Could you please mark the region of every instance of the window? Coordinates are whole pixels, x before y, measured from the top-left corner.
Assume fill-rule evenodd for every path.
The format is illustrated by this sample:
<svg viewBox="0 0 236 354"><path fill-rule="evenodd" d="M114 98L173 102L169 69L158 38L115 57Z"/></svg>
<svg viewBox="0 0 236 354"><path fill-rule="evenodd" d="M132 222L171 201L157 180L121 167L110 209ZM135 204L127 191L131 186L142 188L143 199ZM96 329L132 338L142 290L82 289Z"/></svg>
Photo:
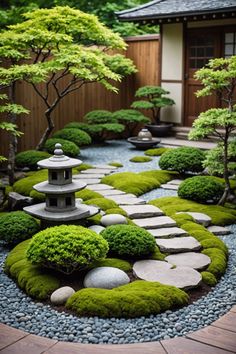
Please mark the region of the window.
<svg viewBox="0 0 236 354"><path fill-rule="evenodd" d="M66 180L70 178L70 171L69 170L65 170L64 173L64 179Z"/></svg>
<svg viewBox="0 0 236 354"><path fill-rule="evenodd" d="M57 180L57 176L58 176L57 172L52 171L51 174L51 179L53 180Z"/></svg>
<svg viewBox="0 0 236 354"><path fill-rule="evenodd" d="M49 203L50 207L57 207L57 198L49 198Z"/></svg>
<svg viewBox="0 0 236 354"><path fill-rule="evenodd" d="M72 202L71 197L66 197L65 199L66 203L66 206L71 206L72 204Z"/></svg>
<svg viewBox="0 0 236 354"><path fill-rule="evenodd" d="M225 58L228 58L232 56L232 55L236 55L236 32L227 32L229 33L225 33L224 54Z"/></svg>
<svg viewBox="0 0 236 354"><path fill-rule="evenodd" d="M191 40L190 41L190 49L189 64L189 68L192 69L197 69L201 68L207 64L209 60L213 58L214 56L214 41L212 37L208 36L198 36L200 37L196 37Z"/></svg>

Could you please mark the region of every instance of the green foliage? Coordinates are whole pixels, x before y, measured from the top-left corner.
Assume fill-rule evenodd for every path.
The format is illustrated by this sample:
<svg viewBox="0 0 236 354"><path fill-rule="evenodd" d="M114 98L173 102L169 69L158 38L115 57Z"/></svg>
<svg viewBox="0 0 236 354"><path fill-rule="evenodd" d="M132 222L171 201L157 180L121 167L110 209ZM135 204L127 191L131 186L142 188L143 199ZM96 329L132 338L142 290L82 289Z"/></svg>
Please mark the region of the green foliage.
<svg viewBox="0 0 236 354"><path fill-rule="evenodd" d="M109 246L109 253L115 255L123 257L138 257L150 255L155 249L156 245L155 238L147 231L139 227L130 225L113 225L108 227L100 233L107 241Z"/></svg>
<svg viewBox="0 0 236 354"><path fill-rule="evenodd" d="M116 208L119 206L113 201L109 199L105 198L101 197L103 198L94 198L86 200L84 203L89 205L93 205L98 207L104 211L108 210L106 209Z"/></svg>
<svg viewBox="0 0 236 354"><path fill-rule="evenodd" d="M202 281L206 284L212 287L216 285L217 284L217 280L213 274L209 272L205 271L201 272L202 277Z"/></svg>
<svg viewBox="0 0 236 354"><path fill-rule="evenodd" d="M103 198L103 196L97 192L84 188L86 189L81 190L75 193L76 197L76 198L80 198L84 200L82 201L86 201L92 199L99 198Z"/></svg>
<svg viewBox="0 0 236 354"><path fill-rule="evenodd" d="M0 216L0 239L6 242L10 246L18 244L20 242L29 238L33 235L38 232L40 228L38 223L34 218L22 211L16 211Z"/></svg>
<svg viewBox="0 0 236 354"><path fill-rule="evenodd" d="M26 251L28 247L30 240L31 239L29 239L20 243L11 250L8 254L6 259L4 263L4 272L8 274L10 274L10 270L11 266L17 262L22 260L23 259L27 260L26 259Z"/></svg>
<svg viewBox="0 0 236 354"><path fill-rule="evenodd" d="M160 109L163 107L170 106L176 103L174 101L168 97L165 96L169 94L170 93L162 88L163 87L157 86L145 86L138 89L135 94L135 97L141 98L143 97L147 100L144 100L134 101L131 106L132 108L137 109L146 109L151 111L152 115L153 122L156 124L160 124Z"/></svg>
<svg viewBox="0 0 236 354"><path fill-rule="evenodd" d="M104 258L108 250L107 242L99 235L93 231L80 226L70 225L62 225L60 226L52 227L44 230L35 235L32 239L27 250L27 258L34 264L57 270L66 274L70 274L76 270L85 269L94 261Z"/></svg>
<svg viewBox="0 0 236 354"><path fill-rule="evenodd" d="M29 150L18 153L17 156L16 154L15 160L17 167L22 167L20 168L26 167L30 168L32 170L36 170L38 166L37 163L39 161L50 157L51 156L49 153L41 151L32 150Z"/></svg>
<svg viewBox="0 0 236 354"><path fill-rule="evenodd" d="M120 207L116 207L116 208L107 209L106 212L106 214L120 214L126 217L127 217L127 213Z"/></svg>
<svg viewBox="0 0 236 354"><path fill-rule="evenodd" d="M73 294L66 304L67 308L75 311L78 316L92 316L126 318L132 318L136 317L154 315L172 308L179 307L188 304L188 295L183 291L172 286L167 286L156 282L136 281L131 283L111 290L99 289L84 289Z"/></svg>
<svg viewBox="0 0 236 354"><path fill-rule="evenodd" d="M119 162L113 161L107 164L113 166L120 168L118 167L123 167L123 164Z"/></svg>
<svg viewBox="0 0 236 354"><path fill-rule="evenodd" d="M42 275L37 275L32 277L27 281L25 290L26 290L27 295L28 294L32 297L37 299L40 300L46 299L49 295L50 294L58 288L60 283L58 279L51 275L44 274Z"/></svg>
<svg viewBox="0 0 236 354"><path fill-rule="evenodd" d="M83 171L89 169L93 167L92 165L85 163L81 163L80 165L75 167L73 170L77 172Z"/></svg>
<svg viewBox="0 0 236 354"><path fill-rule="evenodd" d="M224 186L213 178L209 176L196 176L187 179L181 183L178 189L178 195L180 198L192 200L201 203L205 204L212 203L217 203L221 198L224 191Z"/></svg>
<svg viewBox="0 0 236 354"><path fill-rule="evenodd" d="M29 196L34 199L35 202L44 202L46 198L46 195L43 193L37 191L33 189L30 193Z"/></svg>
<svg viewBox="0 0 236 354"><path fill-rule="evenodd" d="M166 254L161 252L159 248L159 247L156 246L154 251L149 257L150 259L164 261L166 256L168 255Z"/></svg>
<svg viewBox="0 0 236 354"><path fill-rule="evenodd" d="M137 163L141 163L148 162L152 161L152 158L145 156L135 156L133 157L129 160L129 161Z"/></svg>
<svg viewBox="0 0 236 354"><path fill-rule="evenodd" d="M45 148L49 153L53 154L55 149L55 145L56 143L60 143L62 145L62 149L65 155L68 156L72 157L76 157L79 155L80 151L79 147L74 143L71 141L59 138L51 138L47 140L45 144Z"/></svg>
<svg viewBox="0 0 236 354"><path fill-rule="evenodd" d="M112 123L116 123L117 121L118 120L114 117L113 116L112 112L105 110L94 110L89 112L84 116L84 120L89 124L97 124Z"/></svg>
<svg viewBox="0 0 236 354"><path fill-rule="evenodd" d="M145 155L150 156L160 156L164 153L171 150L171 148L152 148L154 149L149 149L144 152Z"/></svg>
<svg viewBox="0 0 236 354"><path fill-rule="evenodd" d="M89 135L84 131L79 129L73 128L65 128L67 129L63 129L56 132L53 136L54 139L59 138L73 142L75 144L80 147L81 146L88 145L91 143L91 139Z"/></svg>
<svg viewBox="0 0 236 354"><path fill-rule="evenodd" d="M47 180L48 176L48 171L45 169L43 169L35 172L22 179L19 180L14 183L13 188L14 191L25 196L29 196L32 190L33 190L33 186L36 184L44 181Z"/></svg>
<svg viewBox="0 0 236 354"><path fill-rule="evenodd" d="M211 273L217 278L219 278L225 273L227 265L227 258L224 252L221 250L217 248L210 248L202 250L202 253L210 257L211 259L211 263L206 270L207 271Z"/></svg>
<svg viewBox="0 0 236 354"><path fill-rule="evenodd" d="M91 268L102 267L112 267L120 269L126 272L128 272L132 271L132 265L127 261L121 259L115 258L105 258L105 259L98 261L94 262L91 266Z"/></svg>
<svg viewBox="0 0 236 354"><path fill-rule="evenodd" d="M203 162L205 158L205 153L201 149L192 147L178 147L180 148L172 149L164 153L161 157L159 161L159 165L161 169L166 170L172 170L177 171L180 173L192 172L193 173L198 173L203 171Z"/></svg>
<svg viewBox="0 0 236 354"><path fill-rule="evenodd" d="M133 135L134 132L138 125L139 124L141 124L150 123L150 119L142 114L142 113L136 110L132 109L122 109L112 113L113 116L117 121L118 122L126 126L127 129L128 127L129 135Z"/></svg>

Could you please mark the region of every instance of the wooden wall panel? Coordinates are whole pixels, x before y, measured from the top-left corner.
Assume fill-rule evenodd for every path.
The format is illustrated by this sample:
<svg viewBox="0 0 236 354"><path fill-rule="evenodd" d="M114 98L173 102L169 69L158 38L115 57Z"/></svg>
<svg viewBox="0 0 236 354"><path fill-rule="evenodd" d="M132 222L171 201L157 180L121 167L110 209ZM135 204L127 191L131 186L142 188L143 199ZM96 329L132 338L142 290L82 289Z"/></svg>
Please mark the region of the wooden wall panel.
<svg viewBox="0 0 236 354"><path fill-rule="evenodd" d="M125 108L129 108L134 99L134 94L137 88L146 85L158 85L159 71L159 35L152 35L148 36L128 37L126 41L128 45L126 56L133 60L139 72L124 79L121 83L116 83L119 90L118 94L106 90L101 84L97 83L87 84L78 91L76 91L65 97L59 104L53 114L55 125L55 130L62 128L66 124L71 121L82 121L85 114L91 110L102 109L113 111ZM20 129L24 134L19 140L18 151L21 151L35 148L46 126L46 120L44 116L45 107L43 102L36 94L29 84L22 82L18 84L17 93L17 103L20 103L30 110L30 114L21 116L18 120L18 125ZM0 131L0 155L8 155L8 143L7 135Z"/></svg>

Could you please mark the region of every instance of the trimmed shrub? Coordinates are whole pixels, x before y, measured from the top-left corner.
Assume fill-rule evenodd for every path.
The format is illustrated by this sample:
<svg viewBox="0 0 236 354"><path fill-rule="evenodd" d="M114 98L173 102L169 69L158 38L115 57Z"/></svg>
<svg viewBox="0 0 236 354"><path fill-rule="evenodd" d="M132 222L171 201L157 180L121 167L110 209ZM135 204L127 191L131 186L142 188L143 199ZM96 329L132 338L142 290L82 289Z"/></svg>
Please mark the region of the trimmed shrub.
<svg viewBox="0 0 236 354"><path fill-rule="evenodd" d="M79 155L80 151L79 147L74 143L71 141L59 138L51 138L47 140L45 144L45 148L49 153L53 154L55 149L55 145L56 143L60 143L62 145L62 149L65 155L71 157L76 157Z"/></svg>
<svg viewBox="0 0 236 354"><path fill-rule="evenodd" d="M88 112L84 117L85 121L89 124L96 124L113 123L117 123L117 119L114 117L112 112L105 110L95 110Z"/></svg>
<svg viewBox="0 0 236 354"><path fill-rule="evenodd" d="M38 167L37 162L41 160L49 158L51 155L48 153L43 151L31 150L26 150L28 151L24 151L17 154L15 160L16 166L21 168L26 167L27 167L31 170L37 170Z"/></svg>
<svg viewBox="0 0 236 354"><path fill-rule="evenodd" d="M27 174L27 177L21 179L15 182L13 186L13 190L16 192L25 196L29 196L32 190L33 190L33 186L36 184L44 181L47 180L48 176L48 170L46 169L42 169L44 170L40 170L33 173Z"/></svg>
<svg viewBox="0 0 236 354"><path fill-rule="evenodd" d="M206 284L212 287L216 285L217 284L217 280L215 276L211 273L206 271L202 271L204 272L201 272L202 277L202 281Z"/></svg>
<svg viewBox="0 0 236 354"><path fill-rule="evenodd" d="M118 268L126 272L132 271L132 265L127 261L121 259L115 258L105 258L105 259L98 261L94 262L91 267L91 268L102 267L111 267Z"/></svg>
<svg viewBox="0 0 236 354"><path fill-rule="evenodd" d="M154 251L150 256L149 258L154 260L158 260L163 261L165 260L165 257L169 254L162 253L159 248L159 247L156 246Z"/></svg>
<svg viewBox="0 0 236 354"><path fill-rule="evenodd" d="M220 199L223 194L224 190L224 186L213 178L209 176L195 176L187 179L181 183L178 189L178 196L184 199L187 199L202 203L217 203Z"/></svg>
<svg viewBox="0 0 236 354"><path fill-rule="evenodd" d="M101 317L132 318L136 317L154 315L172 308L179 307L188 304L188 296L184 291L172 286L163 285L156 282L136 281L131 283L111 290L101 289L84 289L77 292L68 299L66 306L68 309L73 310L80 316L99 316Z"/></svg>
<svg viewBox="0 0 236 354"><path fill-rule="evenodd" d="M144 152L145 155L150 156L160 156L166 152L171 150L171 148L152 148L154 149L149 149Z"/></svg>
<svg viewBox="0 0 236 354"><path fill-rule="evenodd" d="M188 147L179 147L181 148L172 149L164 153L161 157L159 161L159 165L162 170L171 170L176 171L182 174L188 172L194 173L198 173L203 171L203 162L205 158L205 154L202 150L198 148Z"/></svg>
<svg viewBox="0 0 236 354"><path fill-rule="evenodd" d="M40 230L40 227L36 220L31 216L22 211L16 211L4 215L0 217L0 239L4 241L11 246L15 245L29 238Z"/></svg>
<svg viewBox="0 0 236 354"><path fill-rule="evenodd" d="M137 163L141 163L153 161L152 160L150 157L144 156L135 156L133 157L129 160L129 161Z"/></svg>
<svg viewBox="0 0 236 354"><path fill-rule="evenodd" d="M93 199L89 199L84 202L85 204L92 205L96 206L105 211L108 209L117 208L118 206L115 202L109 199L103 198L91 198Z"/></svg>
<svg viewBox="0 0 236 354"><path fill-rule="evenodd" d="M124 257L139 257L149 255L155 250L156 245L155 238L146 230L136 226L128 225L112 225L103 230L101 234L107 241L109 246L109 250L110 254L112 254Z"/></svg>
<svg viewBox="0 0 236 354"><path fill-rule="evenodd" d="M67 129L62 129L56 132L53 136L53 138L59 138L64 139L70 141L74 143L78 146L82 146L91 144L91 137L84 131L79 129L73 128L65 128Z"/></svg>
<svg viewBox="0 0 236 354"><path fill-rule="evenodd" d="M27 258L34 264L57 270L66 274L70 274L74 271L84 269L94 261L104 258L108 250L108 244L102 237L93 231L80 226L70 225L62 225L60 226L51 227L40 232L33 237L29 245L27 252Z"/></svg>

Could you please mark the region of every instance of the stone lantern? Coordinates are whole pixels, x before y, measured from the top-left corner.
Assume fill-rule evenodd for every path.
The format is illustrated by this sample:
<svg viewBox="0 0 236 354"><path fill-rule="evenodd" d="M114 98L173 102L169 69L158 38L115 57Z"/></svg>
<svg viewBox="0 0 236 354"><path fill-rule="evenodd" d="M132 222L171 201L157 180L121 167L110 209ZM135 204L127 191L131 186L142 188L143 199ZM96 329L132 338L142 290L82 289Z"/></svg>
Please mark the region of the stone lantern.
<svg viewBox="0 0 236 354"><path fill-rule="evenodd" d="M28 213L40 219L42 223L42 227L53 226L59 224L76 222L74 221L85 219L98 213L99 209L95 207L82 204L80 200L76 200L75 196L75 192L83 189L86 187L86 183L77 180L73 180L72 175L72 168L82 164L81 160L70 158L64 155L61 144L57 143L55 146L54 155L47 159L42 160L37 163L39 167L48 169L48 180L34 185L33 187L37 192L45 193L46 197L46 202L26 207L23 209Z"/></svg>

